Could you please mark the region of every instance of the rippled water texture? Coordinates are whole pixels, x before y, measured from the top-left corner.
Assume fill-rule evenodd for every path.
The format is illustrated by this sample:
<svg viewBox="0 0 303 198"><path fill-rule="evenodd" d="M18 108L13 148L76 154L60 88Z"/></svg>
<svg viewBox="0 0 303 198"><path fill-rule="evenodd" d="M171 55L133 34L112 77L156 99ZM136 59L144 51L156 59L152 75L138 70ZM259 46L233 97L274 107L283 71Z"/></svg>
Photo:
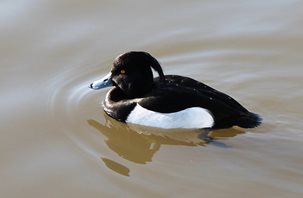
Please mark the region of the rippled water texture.
<svg viewBox="0 0 303 198"><path fill-rule="evenodd" d="M0 1L0 87L1 93L0 118L0 187L1 197L29 197L204 197L213 198L255 197L296 198L303 197L303 142L302 127L303 42L303 2L298 0L256 1L149 1L59 1L43 0L7 1ZM209 132L214 141L205 138L205 131L187 131L177 130L163 131L149 128L130 126L112 120L103 113L101 105L107 90L93 91L88 88L88 84L109 72L114 56L130 50L145 50L158 58L166 73L190 76L232 96L249 109L262 115L264 122L261 127L244 131L231 129Z"/></svg>

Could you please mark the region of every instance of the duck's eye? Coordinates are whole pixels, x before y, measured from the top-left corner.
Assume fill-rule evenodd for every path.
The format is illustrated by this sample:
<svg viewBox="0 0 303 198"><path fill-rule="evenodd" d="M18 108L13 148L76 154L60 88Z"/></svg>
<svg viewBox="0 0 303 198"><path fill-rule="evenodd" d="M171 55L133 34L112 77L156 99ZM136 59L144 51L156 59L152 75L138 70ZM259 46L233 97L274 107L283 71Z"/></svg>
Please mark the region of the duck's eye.
<svg viewBox="0 0 303 198"><path fill-rule="evenodd" d="M121 69L120 72L120 74L125 74L127 72L123 69Z"/></svg>

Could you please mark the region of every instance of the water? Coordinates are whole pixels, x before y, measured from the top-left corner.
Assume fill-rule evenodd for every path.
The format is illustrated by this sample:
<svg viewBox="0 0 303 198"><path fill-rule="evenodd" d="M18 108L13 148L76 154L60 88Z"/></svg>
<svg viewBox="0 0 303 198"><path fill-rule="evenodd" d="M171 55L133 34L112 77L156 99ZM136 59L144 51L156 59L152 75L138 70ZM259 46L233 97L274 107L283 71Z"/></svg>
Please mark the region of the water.
<svg viewBox="0 0 303 198"><path fill-rule="evenodd" d="M30 0L17 2L3 0L0 4L0 87L1 93L0 118L0 157L1 197L123 197L127 195L133 197L243 197L291 197L298 198L303 196L303 171L302 98L303 50L302 1L292 0L243 2L236 0L227 2L201 1L172 2L112 1L38 1ZM170 131L165 135L160 131L148 128L138 129L117 122L107 117L101 109L101 102L104 98L107 90L93 91L88 88L89 83L108 73L114 56L130 50L145 50L158 58L166 74L186 75L201 81L232 96L249 109L262 115L264 122L259 128L242 131L229 129L210 133L216 140L206 144L197 131Z"/></svg>

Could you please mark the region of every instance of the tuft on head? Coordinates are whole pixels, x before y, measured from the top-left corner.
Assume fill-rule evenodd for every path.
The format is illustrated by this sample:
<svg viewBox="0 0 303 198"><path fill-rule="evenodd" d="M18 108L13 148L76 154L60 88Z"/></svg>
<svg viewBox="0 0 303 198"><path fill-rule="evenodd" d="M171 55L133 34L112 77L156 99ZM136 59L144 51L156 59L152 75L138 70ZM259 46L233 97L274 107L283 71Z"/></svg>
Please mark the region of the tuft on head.
<svg viewBox="0 0 303 198"><path fill-rule="evenodd" d="M160 81L165 82L165 77L162 69L161 66L157 60L152 56L148 53L143 51L131 51L120 55L115 59L113 64L114 68L132 64L140 65L144 65L149 66L157 72L160 78Z"/></svg>

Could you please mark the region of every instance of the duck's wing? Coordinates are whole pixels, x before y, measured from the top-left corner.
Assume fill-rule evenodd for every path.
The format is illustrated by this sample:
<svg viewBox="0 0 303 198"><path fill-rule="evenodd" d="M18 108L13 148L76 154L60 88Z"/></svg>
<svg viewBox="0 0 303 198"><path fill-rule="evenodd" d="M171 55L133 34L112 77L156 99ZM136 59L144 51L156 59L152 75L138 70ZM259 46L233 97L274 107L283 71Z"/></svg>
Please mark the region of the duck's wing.
<svg viewBox="0 0 303 198"><path fill-rule="evenodd" d="M247 110L239 103L234 99L228 95L213 88L203 83L188 77L181 76L177 75L167 75L165 76L167 85L165 86L176 86L193 90L200 93L199 95L203 95L207 97L205 98L210 100L215 99L217 102L218 100L222 102L227 104L227 105L240 111L247 112ZM164 85L159 84L157 79L155 79L156 84L161 87L164 87Z"/></svg>
<svg viewBox="0 0 303 198"><path fill-rule="evenodd" d="M168 76L166 84L157 84L154 90L138 102L141 106L149 110L164 113L168 113L180 111L192 107L200 107L205 109L211 113L215 121L215 125L214 128L221 128L230 127L234 125L251 128L260 124L260 119L256 114L251 113L231 97L208 86L192 79L186 77L174 76Z"/></svg>
<svg viewBox="0 0 303 198"><path fill-rule="evenodd" d="M166 83L173 85L178 85L184 87L193 88L197 89L202 90L216 91L216 90L209 86L203 83L188 77L181 76L177 75L165 75ZM158 81L157 78L154 80Z"/></svg>
<svg viewBox="0 0 303 198"><path fill-rule="evenodd" d="M242 108L234 108L228 100L222 100L223 96L219 93L215 93L211 91L207 90L203 90L203 91L196 89L174 85L169 85L171 86L160 87L154 90L148 95L141 99L138 103L143 107L149 110L158 112L163 113L168 113L180 111L188 108L195 107L199 107L203 108L207 110L217 118L226 117L239 114L243 111Z"/></svg>

